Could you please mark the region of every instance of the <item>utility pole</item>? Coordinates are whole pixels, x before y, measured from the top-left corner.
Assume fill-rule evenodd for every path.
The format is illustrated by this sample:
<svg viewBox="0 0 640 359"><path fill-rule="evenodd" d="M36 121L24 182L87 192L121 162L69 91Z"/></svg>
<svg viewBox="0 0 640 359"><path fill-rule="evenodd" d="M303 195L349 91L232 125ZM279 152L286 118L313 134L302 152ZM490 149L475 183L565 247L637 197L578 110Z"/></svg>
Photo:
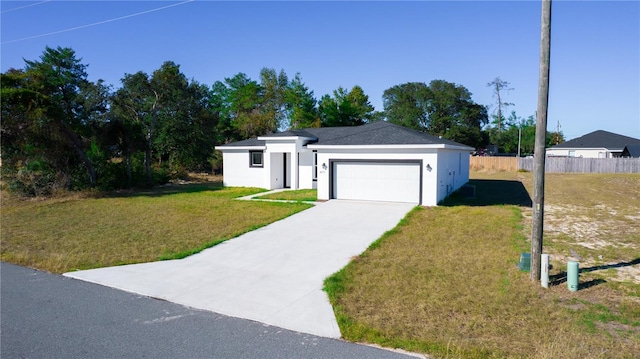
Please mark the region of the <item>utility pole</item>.
<svg viewBox="0 0 640 359"><path fill-rule="evenodd" d="M545 163L546 152L545 147L549 90L550 50L551 20L551 0L542 0L541 31L539 82L536 126L534 160L534 191L532 225L530 277L532 281L539 281L541 272L541 257L543 246L543 227L544 207Z"/></svg>

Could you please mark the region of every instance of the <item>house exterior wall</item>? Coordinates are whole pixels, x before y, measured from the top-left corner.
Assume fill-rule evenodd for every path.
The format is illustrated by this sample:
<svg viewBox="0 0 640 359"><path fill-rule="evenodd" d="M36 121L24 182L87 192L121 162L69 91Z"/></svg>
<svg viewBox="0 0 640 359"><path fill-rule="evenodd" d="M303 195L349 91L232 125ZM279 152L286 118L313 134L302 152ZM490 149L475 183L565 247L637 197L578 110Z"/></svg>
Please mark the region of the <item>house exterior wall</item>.
<svg viewBox="0 0 640 359"><path fill-rule="evenodd" d="M313 181L314 161L314 151L305 147L304 140L274 141L269 140L264 148L263 167L250 167L249 152L254 148L226 149L223 153L225 186L245 186L271 189L282 188L287 184L293 189L302 188L306 189L317 188L319 200L327 200L331 199L330 186L332 173L331 162L343 160L394 161L408 160L421 162L421 193L420 204L427 206L434 206L467 182L469 178L469 152L465 150L442 148L330 148L316 147L317 155L317 180ZM285 160L287 165L286 182L285 179Z"/></svg>
<svg viewBox="0 0 640 359"><path fill-rule="evenodd" d="M442 149L438 152L437 196L436 204L443 200L449 195L467 183L469 179L469 160L470 154L467 152Z"/></svg>
<svg viewBox="0 0 640 359"><path fill-rule="evenodd" d="M316 188L316 181L313 180L313 164L314 154L312 150L302 149L299 155L299 163L298 167L299 175L299 189L311 189Z"/></svg>
<svg viewBox="0 0 640 359"><path fill-rule="evenodd" d="M550 148L546 150L546 155L549 156L574 157L591 158L608 158L617 157L622 151L622 149L618 150L611 150L604 148L560 148L556 149Z"/></svg>
<svg viewBox="0 0 640 359"><path fill-rule="evenodd" d="M271 176L267 189L272 189L283 188L285 183L284 174L284 153L289 153L292 155L287 158L289 163L286 164L289 178L285 182L293 189L297 188L297 184L296 180L297 174L297 161L293 162L298 157L294 155L296 148L296 144L291 141L279 141L275 140L266 142L266 148L265 152L269 154L268 157L272 160L268 163L265 163L265 168L267 168Z"/></svg>
<svg viewBox="0 0 640 359"><path fill-rule="evenodd" d="M274 160L273 164L277 163L277 156L273 157L273 154L280 154L287 153L287 162L286 166L288 179L286 183L292 189L304 188L309 189L313 188L312 174L313 158L312 152L304 147L307 141L301 137L293 141L289 139L280 140L278 139L269 139L266 144L266 148L265 152L271 154L268 156ZM284 167L271 169L272 176L276 175L282 177L279 173L283 173ZM268 189L282 188L284 181L282 184L271 181L269 187L265 187ZM271 165L264 164L268 169Z"/></svg>
<svg viewBox="0 0 640 359"><path fill-rule="evenodd" d="M269 156L263 156L264 167L250 167L249 150L225 150L223 153L224 186L257 187L262 188L268 188L269 185L268 180L267 162L269 161Z"/></svg>
<svg viewBox="0 0 640 359"><path fill-rule="evenodd" d="M268 139L264 147L256 146L237 148L223 147L223 162L224 186L249 186L270 189L275 189L287 187L294 189L303 188L308 189L315 188L315 181L313 181L313 151L304 147L308 139L301 138L293 139L288 138L284 139ZM263 151L263 167L251 167L249 161L250 151Z"/></svg>
<svg viewBox="0 0 640 359"><path fill-rule="evenodd" d="M421 204L427 206L435 206L438 202L446 197L446 183L442 192L439 188L440 181L449 180L448 169L455 167L458 172L458 166L467 167L459 172L460 174L453 184L457 189L468 181L469 152L437 149L399 149L391 150L387 149L345 150L326 150L318 149L318 172L317 187L319 200L329 200L331 195L329 186L331 173L330 161L345 160L422 160L422 193ZM440 159L440 154L446 152L445 159Z"/></svg>

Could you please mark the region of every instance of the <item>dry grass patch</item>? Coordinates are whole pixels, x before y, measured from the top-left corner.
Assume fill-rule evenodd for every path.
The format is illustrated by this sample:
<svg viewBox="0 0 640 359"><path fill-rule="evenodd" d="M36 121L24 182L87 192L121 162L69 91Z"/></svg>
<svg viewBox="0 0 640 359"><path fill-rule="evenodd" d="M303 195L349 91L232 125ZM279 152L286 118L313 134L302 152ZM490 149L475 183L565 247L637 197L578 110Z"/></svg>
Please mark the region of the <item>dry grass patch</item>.
<svg viewBox="0 0 640 359"><path fill-rule="evenodd" d="M477 198L473 200L452 199L445 206L415 210L398 226L340 272L328 279L325 284L336 313L343 336L352 341L365 341L432 354L436 357L475 358L497 357L530 358L640 358L640 293L633 283L601 279L603 270L597 269L581 274L581 291L569 293L562 279L557 278L553 287L546 290L530 283L528 273L519 272L515 265L521 252L529 252L530 219L523 219L521 214L530 200L526 190L531 187L530 174L473 174L477 188ZM547 203L566 201L578 207L581 197L563 194L563 187L571 187L571 178L559 177L548 182ZM607 200L611 194L602 194L590 199L625 211L635 205L632 197L638 194L628 188L625 193L629 200ZM632 234L633 251L611 250L609 259L615 263L638 258L639 240ZM559 275L566 264L557 261L552 274ZM545 243L545 252L552 251L556 246ZM597 184L598 179L590 178L585 182ZM635 184L636 177L622 179Z"/></svg>
<svg viewBox="0 0 640 359"><path fill-rule="evenodd" d="M145 192L128 193L117 196L98 198L85 198L76 195L68 197L39 200L22 200L3 197L1 212L2 247L0 253L0 258L5 261L58 273L74 270L183 257L194 253L240 234L265 225L305 209L311 205L295 203L273 203L238 201L233 198L260 192L260 189L242 188L222 188L218 185L207 184L176 185Z"/></svg>
<svg viewBox="0 0 640 359"><path fill-rule="evenodd" d="M591 271L587 279L601 279L626 283L640 284L640 262L633 265L619 265L640 260L640 174L558 174L546 174L545 187L544 252L550 254L557 271L552 273L559 274L573 251L581 257L580 267L592 269L608 267L609 271L603 270ZM519 181L524 185L529 193L533 194L533 178L531 173L504 173L473 173L474 179L491 180ZM530 236L531 208L523 208L525 236ZM637 294L640 298L640 289Z"/></svg>

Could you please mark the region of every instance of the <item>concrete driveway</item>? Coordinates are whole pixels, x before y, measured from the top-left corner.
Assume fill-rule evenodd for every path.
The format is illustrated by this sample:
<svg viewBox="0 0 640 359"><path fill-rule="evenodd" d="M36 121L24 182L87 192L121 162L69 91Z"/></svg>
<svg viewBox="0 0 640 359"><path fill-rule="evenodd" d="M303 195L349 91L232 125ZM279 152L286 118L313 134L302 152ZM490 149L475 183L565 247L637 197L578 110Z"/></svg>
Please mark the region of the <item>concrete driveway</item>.
<svg viewBox="0 0 640 359"><path fill-rule="evenodd" d="M326 294L322 290L324 279L344 267L352 257L361 253L385 232L393 228L415 205L411 204L356 201L331 200L257 230L250 232L184 259L104 268L66 273L66 276L197 308L235 317L253 320L283 328L325 337L337 338L341 336L333 311Z"/></svg>

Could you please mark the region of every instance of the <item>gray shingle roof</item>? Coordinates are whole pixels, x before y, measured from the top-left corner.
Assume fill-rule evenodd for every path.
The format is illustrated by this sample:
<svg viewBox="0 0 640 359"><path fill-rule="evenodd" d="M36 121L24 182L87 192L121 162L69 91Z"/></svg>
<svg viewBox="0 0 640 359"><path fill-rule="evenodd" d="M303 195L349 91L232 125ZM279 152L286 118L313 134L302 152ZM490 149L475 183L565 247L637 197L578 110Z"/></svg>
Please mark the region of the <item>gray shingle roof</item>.
<svg viewBox="0 0 640 359"><path fill-rule="evenodd" d="M322 134L318 134L319 140L316 145L421 145L442 144L458 146L466 146L459 143L417 131L401 126L389 123L385 121L379 121L360 126L333 128L336 130L331 131L330 136L322 136ZM331 128L322 128L314 130L325 130Z"/></svg>
<svg viewBox="0 0 640 359"><path fill-rule="evenodd" d="M260 136L258 137L303 137L316 138L316 136L315 136L310 133L309 133L307 129L298 129L294 130L289 130L281 132Z"/></svg>
<svg viewBox="0 0 640 359"><path fill-rule="evenodd" d="M595 131L577 138L552 147L552 149L573 148L605 148L610 150L614 149L621 150L627 145L640 145L640 140L638 139L613 133L601 130Z"/></svg>
<svg viewBox="0 0 640 359"><path fill-rule="evenodd" d="M440 138L435 136L383 121L378 121L372 123L359 126L337 127L310 128L299 130L290 130L278 133L261 136L259 137L284 137L295 136L316 138L317 140L311 142L315 145L340 146L387 145L427 145L440 144L458 146L467 146L450 140ZM265 141L255 138L224 145L227 146L264 146Z"/></svg>
<svg viewBox="0 0 640 359"><path fill-rule="evenodd" d="M640 158L640 144L636 145L626 145L622 153L623 156L627 155L634 158Z"/></svg>
<svg viewBox="0 0 640 359"><path fill-rule="evenodd" d="M230 143L222 145L222 146L227 147L227 146L232 147L239 147L260 146L265 146L265 141L263 140L259 140L256 138L250 138L252 139L248 139L240 141Z"/></svg>

